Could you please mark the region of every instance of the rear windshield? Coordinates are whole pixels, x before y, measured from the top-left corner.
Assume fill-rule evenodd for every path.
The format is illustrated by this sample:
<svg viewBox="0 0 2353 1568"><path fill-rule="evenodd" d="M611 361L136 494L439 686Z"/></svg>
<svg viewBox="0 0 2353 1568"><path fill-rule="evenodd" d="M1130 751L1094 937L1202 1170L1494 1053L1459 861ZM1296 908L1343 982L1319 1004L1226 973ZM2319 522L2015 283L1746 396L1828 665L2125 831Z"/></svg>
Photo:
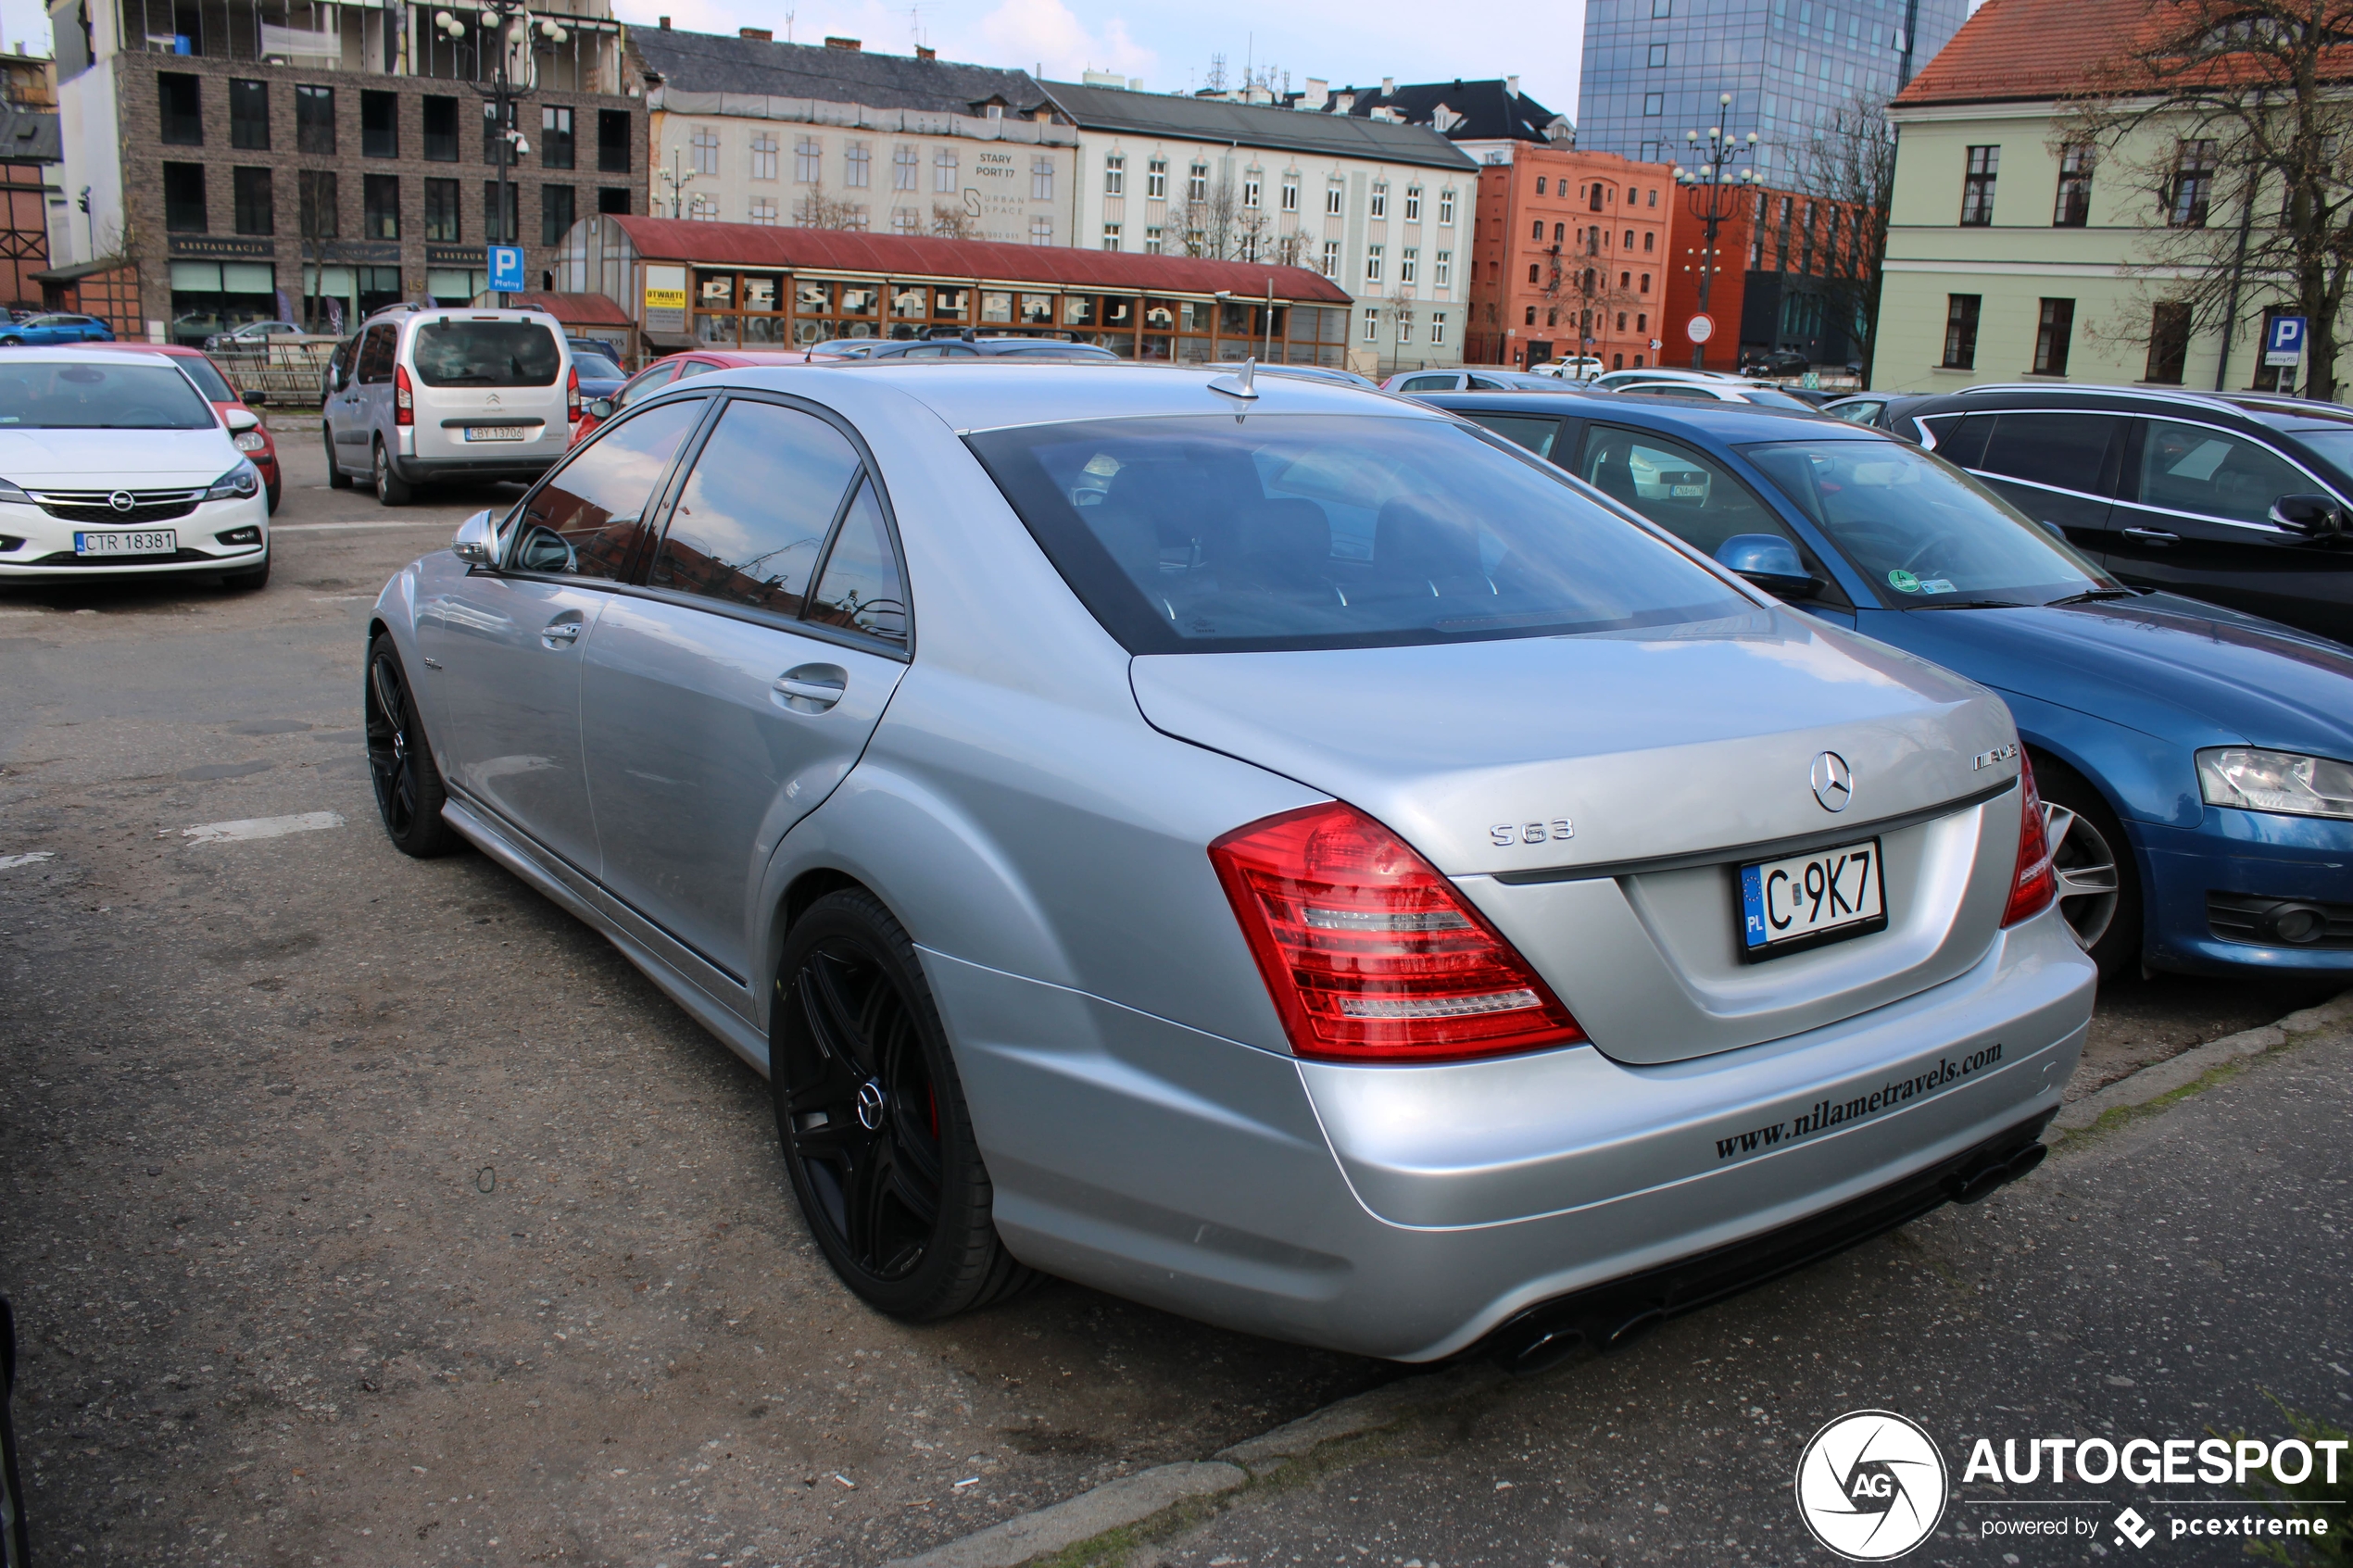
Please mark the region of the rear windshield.
<svg viewBox="0 0 2353 1568"><path fill-rule="evenodd" d="M216 426L215 412L178 370L165 364L65 364L11 359L0 361L0 428L192 430Z"/></svg>
<svg viewBox="0 0 2353 1568"><path fill-rule="evenodd" d="M1743 612L1754 607L1667 545L1581 495L1568 482L1459 425L1426 420L1359 416L1217 416L1059 424L980 433L968 440L1032 533L1090 612L1132 653L1371 646L1559 634L1685 623Z"/></svg>
<svg viewBox="0 0 2353 1568"><path fill-rule="evenodd" d="M437 320L423 325L418 332L412 355L420 377L428 386L546 386L555 383L561 362L556 335L539 322L492 320Z"/></svg>
<svg viewBox="0 0 2353 1568"><path fill-rule="evenodd" d="M206 397L214 403L232 403L239 401L238 395L209 359L191 357L175 357L178 366L187 373Z"/></svg>

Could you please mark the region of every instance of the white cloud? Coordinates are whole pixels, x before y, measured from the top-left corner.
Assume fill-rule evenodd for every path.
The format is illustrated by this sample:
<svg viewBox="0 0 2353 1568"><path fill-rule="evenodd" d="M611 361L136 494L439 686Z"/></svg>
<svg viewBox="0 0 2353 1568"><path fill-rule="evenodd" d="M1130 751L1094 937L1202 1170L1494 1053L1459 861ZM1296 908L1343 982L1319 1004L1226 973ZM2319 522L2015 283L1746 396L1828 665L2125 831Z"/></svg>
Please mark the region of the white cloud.
<svg viewBox="0 0 2353 1568"><path fill-rule="evenodd" d="M1087 69L1116 71L1128 76L1149 76L1157 65L1157 53L1134 42L1125 19L1115 15L1105 19L1100 31L1090 31L1062 0L1005 0L978 23L976 41L984 51L972 56L988 63L1035 69L1041 64L1050 79L1074 79Z"/></svg>

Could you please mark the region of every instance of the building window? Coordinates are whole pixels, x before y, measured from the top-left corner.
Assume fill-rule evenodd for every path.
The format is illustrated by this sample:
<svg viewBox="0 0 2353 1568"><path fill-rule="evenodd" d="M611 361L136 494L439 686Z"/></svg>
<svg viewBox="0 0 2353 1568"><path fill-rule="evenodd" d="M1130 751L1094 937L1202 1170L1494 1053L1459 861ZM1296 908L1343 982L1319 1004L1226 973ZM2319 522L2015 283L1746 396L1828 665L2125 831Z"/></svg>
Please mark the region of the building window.
<svg viewBox="0 0 2353 1568"><path fill-rule="evenodd" d="M267 151L270 146L269 101L267 82L233 79L228 84L232 146L240 149Z"/></svg>
<svg viewBox="0 0 2353 1568"><path fill-rule="evenodd" d="M749 205L749 221L757 226L776 226L778 220L778 207L776 200L772 197L754 198Z"/></svg>
<svg viewBox="0 0 2353 1568"><path fill-rule="evenodd" d="M1376 220L1386 219L1389 187L1385 182L1378 182L1371 186L1370 195L1369 217Z"/></svg>
<svg viewBox="0 0 2353 1568"><path fill-rule="evenodd" d="M1661 117L1664 112L1664 94L1660 93L1649 93L1644 94L1643 105L1643 113L1645 117Z"/></svg>
<svg viewBox="0 0 2353 1568"><path fill-rule="evenodd" d="M1646 295L1651 289L1652 274L1646 272L1640 275L1640 293Z"/></svg>
<svg viewBox="0 0 2353 1568"><path fill-rule="evenodd" d="M1368 307L1363 310L1363 341L1376 344L1378 340L1378 325L1379 312L1378 307Z"/></svg>
<svg viewBox="0 0 2353 1568"><path fill-rule="evenodd" d="M775 181L778 177L780 144L773 133L762 132L754 133L749 144L749 178L758 181Z"/></svg>
<svg viewBox="0 0 2353 1568"><path fill-rule="evenodd" d="M461 239L460 205L460 182L455 179L426 179L424 182L424 221L426 241L440 243L459 243Z"/></svg>
<svg viewBox="0 0 2353 1568"><path fill-rule="evenodd" d="M1418 269L1418 247L1403 247L1400 254L1399 282L1403 285L1411 285L1416 282Z"/></svg>
<svg viewBox="0 0 2353 1568"><path fill-rule="evenodd" d="M1053 196L1055 169L1054 160L1050 157L1041 155L1033 158L1032 176L1032 199L1037 200L1051 200Z"/></svg>
<svg viewBox="0 0 2353 1568"><path fill-rule="evenodd" d="M689 197L686 217L692 221L718 221L720 217L719 207L715 196L698 193ZM863 227L853 222L851 227Z"/></svg>
<svg viewBox="0 0 2353 1568"><path fill-rule="evenodd" d="M629 187L599 187L598 194L598 213L627 216L632 212L631 193Z"/></svg>
<svg viewBox="0 0 2353 1568"><path fill-rule="evenodd" d="M1438 220L1441 225L1451 226L1454 221L1455 193L1452 188L1442 189L1440 195Z"/></svg>
<svg viewBox="0 0 2353 1568"><path fill-rule="evenodd" d="M822 179L822 141L812 137L799 137L796 144L796 182L803 183L818 183Z"/></svg>
<svg viewBox="0 0 2353 1568"><path fill-rule="evenodd" d="M1365 280L1367 284L1378 283L1383 280L1384 247L1380 245L1369 245L1366 249L1365 270Z"/></svg>
<svg viewBox="0 0 2353 1568"><path fill-rule="evenodd" d="M1975 295L1950 295L1949 298L1943 369L1973 370L1982 296Z"/></svg>
<svg viewBox="0 0 2353 1568"><path fill-rule="evenodd" d="M1446 312L1440 311L1432 314L1430 324L1430 343L1433 347L1443 346L1446 342L1448 320Z"/></svg>
<svg viewBox="0 0 2353 1568"><path fill-rule="evenodd" d="M428 161L455 162L459 160L458 100L453 97L429 95L422 99L421 116L423 158Z"/></svg>
<svg viewBox="0 0 2353 1568"><path fill-rule="evenodd" d="M307 239L329 239L340 237L337 174L333 170L297 170L298 220L302 236Z"/></svg>
<svg viewBox="0 0 2353 1568"><path fill-rule="evenodd" d="M2074 303L2073 299L2043 298L2040 305L2032 373L2064 377L2067 370Z"/></svg>
<svg viewBox="0 0 2353 1568"><path fill-rule="evenodd" d="M633 167L633 147L635 138L632 114L626 110L599 110L598 122L598 169L599 172L629 172Z"/></svg>
<svg viewBox="0 0 2353 1568"><path fill-rule="evenodd" d="M1033 217L1030 221L1030 242L1036 245L1051 245L1054 243L1052 219L1046 217Z"/></svg>
<svg viewBox="0 0 2353 1568"><path fill-rule="evenodd" d="M1532 240L1537 243L1541 243L1544 238L1545 222L1540 219L1535 220L1532 225ZM1555 225L1556 231L1559 226Z"/></svg>
<svg viewBox="0 0 2353 1568"><path fill-rule="evenodd" d="M336 152L336 144L333 89L326 86L296 85L294 91L296 114L297 151L303 154L332 156Z"/></svg>
<svg viewBox="0 0 2353 1568"><path fill-rule="evenodd" d="M1336 181L1327 184L1325 212L1327 216L1340 216L1343 209L1343 185Z"/></svg>
<svg viewBox="0 0 2353 1568"><path fill-rule="evenodd" d="M894 233L912 236L921 232L920 215L912 209L904 207L894 207L892 211L891 227Z"/></svg>
<svg viewBox="0 0 2353 1568"><path fill-rule="evenodd" d="M697 126L692 130L689 139L689 167L692 173L716 175L719 171L719 156L720 139L715 130L706 126Z"/></svg>
<svg viewBox="0 0 2353 1568"><path fill-rule="evenodd" d="M1107 251L1116 252L1122 250L1122 224L1108 222L1102 225L1101 249Z"/></svg>
<svg viewBox="0 0 2353 1568"><path fill-rule="evenodd" d="M1284 174L1279 190L1279 209L1285 213L1295 214L1299 212L1301 196L1299 177L1296 171L1289 171Z"/></svg>
<svg viewBox="0 0 2353 1568"><path fill-rule="evenodd" d="M1146 227L1144 241L1144 253L1150 255L1164 255L1164 231L1161 226L1154 225Z"/></svg>
<svg viewBox="0 0 2353 1568"><path fill-rule="evenodd" d="M1417 184L1406 187L1404 194L1403 218L1406 222L1417 222L1421 220L1422 189Z"/></svg>
<svg viewBox="0 0 2353 1568"><path fill-rule="evenodd" d="M271 170L265 167L236 167L233 172L235 232L241 235L270 235L274 233L274 213Z"/></svg>
<svg viewBox="0 0 2353 1568"><path fill-rule="evenodd" d="M859 189L872 188L871 169L872 157L870 145L863 141L853 141L848 144L845 153L845 184L847 188Z"/></svg>
<svg viewBox="0 0 2353 1568"><path fill-rule="evenodd" d="M1167 197L1168 176L1168 163L1165 157L1152 157L1147 164L1147 199L1164 200Z"/></svg>
<svg viewBox="0 0 2353 1568"><path fill-rule="evenodd" d="M499 181L485 181L484 189L484 239L487 244L514 244L519 236L520 187L510 182L502 185Z"/></svg>
<svg viewBox="0 0 2353 1568"><path fill-rule="evenodd" d="M1194 203L1206 202L1208 191L1208 167L1205 162L1197 161L1189 165L1188 182L1188 201Z"/></svg>
<svg viewBox="0 0 2353 1568"><path fill-rule="evenodd" d="M935 150L934 162L934 194L952 194L958 190L960 180L959 158L957 152L950 148L942 147Z"/></svg>
<svg viewBox="0 0 2353 1568"><path fill-rule="evenodd" d="M1341 246L1338 240L1327 240L1323 245L1319 270L1327 278L1337 277L1340 269Z"/></svg>
<svg viewBox="0 0 2353 1568"><path fill-rule="evenodd" d="M160 110L160 141L167 145L203 145L199 78L179 73L158 73L156 79Z"/></svg>
<svg viewBox="0 0 2353 1568"><path fill-rule="evenodd" d="M540 188L542 213L542 245L554 246L561 244L576 220L575 191L572 185L543 183Z"/></svg>
<svg viewBox="0 0 2353 1568"><path fill-rule="evenodd" d="M1671 0L1652 0L1651 13L1653 19L1667 19L1671 18Z"/></svg>
<svg viewBox="0 0 2353 1568"><path fill-rule="evenodd" d="M396 158L399 157L398 137L398 99L393 92L363 90L360 94L362 130L362 156L371 158Z"/></svg>
<svg viewBox="0 0 2353 1568"><path fill-rule="evenodd" d="M1642 249L1646 254L1651 252L1655 249L1655 232L1645 231L1642 235Z"/></svg>
<svg viewBox="0 0 2353 1568"><path fill-rule="evenodd" d="M164 163L163 173L166 232L201 233L208 231L204 165L186 163Z"/></svg>
<svg viewBox="0 0 2353 1568"><path fill-rule="evenodd" d="M1992 220L2000 150L1999 145L1972 145L1968 147L1960 221L1962 226L1987 226Z"/></svg>
<svg viewBox="0 0 2353 1568"><path fill-rule="evenodd" d="M1125 168L1125 155L1112 154L1104 157L1103 194L1116 196L1124 195Z"/></svg>
<svg viewBox="0 0 2353 1568"><path fill-rule="evenodd" d="M1529 267L1529 272L1528 282L1532 285L1537 283L1539 280L1539 264L1530 263Z"/></svg>
<svg viewBox="0 0 2353 1568"><path fill-rule="evenodd" d="M2174 385L2183 384L2192 326L2192 307L2184 302L2158 302L2154 305L2148 353L2144 380L2152 383Z"/></svg>
<svg viewBox="0 0 2353 1568"><path fill-rule="evenodd" d="M1648 45L1647 69L1662 69L1667 65L1667 44L1664 43L1654 43Z"/></svg>
<svg viewBox="0 0 2353 1568"><path fill-rule="evenodd" d="M1256 210L1263 207L1263 172L1252 169L1245 173L1242 189L1242 207L1249 210Z"/></svg>
<svg viewBox="0 0 2353 1568"><path fill-rule="evenodd" d="M2207 222L2208 204L2217 167L2217 142L2210 140L2183 141L2179 148L2169 215L2170 225L2177 227L2203 227Z"/></svg>
<svg viewBox="0 0 2353 1568"><path fill-rule="evenodd" d="M2054 227L2081 227L2087 226L2095 149L2089 144L2071 144L2062 146L2053 222Z"/></svg>
<svg viewBox="0 0 2353 1568"><path fill-rule="evenodd" d="M574 111L570 107L543 106L540 144L538 148L542 168L572 170L575 166L575 144Z"/></svg>
<svg viewBox="0 0 2353 1568"><path fill-rule="evenodd" d="M1397 340L1401 345L1410 344L1413 340L1413 321L1409 316L1400 314L1396 320Z"/></svg>
<svg viewBox="0 0 2353 1568"><path fill-rule="evenodd" d="M1532 326L1536 323L1537 307L1530 305L1525 307L1525 313L1524 325Z"/></svg>
<svg viewBox="0 0 2353 1568"><path fill-rule="evenodd" d="M919 190L920 154L912 145L900 144L895 146L893 154L893 187L895 191L913 192Z"/></svg>
<svg viewBox="0 0 2353 1568"><path fill-rule="evenodd" d="M363 177L363 239L397 239L399 235L399 180L397 176L370 174Z"/></svg>
<svg viewBox="0 0 2353 1568"><path fill-rule="evenodd" d="M1451 286L1452 251L1441 250L1436 252L1433 260L1434 270L1433 285L1442 290Z"/></svg>

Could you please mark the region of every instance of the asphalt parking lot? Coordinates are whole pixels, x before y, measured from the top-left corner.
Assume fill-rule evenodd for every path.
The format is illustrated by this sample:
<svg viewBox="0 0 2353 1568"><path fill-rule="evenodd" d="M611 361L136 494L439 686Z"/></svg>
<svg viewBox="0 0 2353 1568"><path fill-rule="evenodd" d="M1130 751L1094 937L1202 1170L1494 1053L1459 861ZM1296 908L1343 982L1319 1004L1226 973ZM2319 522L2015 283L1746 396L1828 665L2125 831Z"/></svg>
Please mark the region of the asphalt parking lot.
<svg viewBox="0 0 2353 1568"><path fill-rule="evenodd" d="M968 1319L917 1329L871 1316L836 1285L792 1208L762 1084L593 935L481 856L409 861L377 831L359 734L360 628L384 577L513 488L439 495L403 511L325 487L318 439L276 418L287 479L271 585L242 596L202 583L0 590L0 1277L25 1341L18 1413L43 1560L133 1563L874 1563L912 1552L1137 1468L1193 1458L1398 1375L1400 1369L1223 1333L1064 1285ZM2080 1089L2322 997L2330 988L2157 979L2106 997ZM1687 1356L1609 1363L1613 1401L1669 1410L1710 1377ZM1608 1546L1553 1548L1556 1559L1693 1561L1665 1520L1629 1513ZM1677 1331L1718 1338L1750 1314L1796 1311L1785 1291L1844 1291L1843 1261ZM1424 1484L1493 1485L1487 1456L1441 1449L1423 1460ZM2000 1247L1992 1205L1931 1221L1957 1247ZM1298 1556L1293 1537L1238 1537L1230 1562ZM1420 1543L1429 1568L1480 1554ZM299 827L268 837L234 824L291 817ZM2319 1260L2345 1272L2342 1236ZM2183 1159L2224 1159L2211 1137Z"/></svg>

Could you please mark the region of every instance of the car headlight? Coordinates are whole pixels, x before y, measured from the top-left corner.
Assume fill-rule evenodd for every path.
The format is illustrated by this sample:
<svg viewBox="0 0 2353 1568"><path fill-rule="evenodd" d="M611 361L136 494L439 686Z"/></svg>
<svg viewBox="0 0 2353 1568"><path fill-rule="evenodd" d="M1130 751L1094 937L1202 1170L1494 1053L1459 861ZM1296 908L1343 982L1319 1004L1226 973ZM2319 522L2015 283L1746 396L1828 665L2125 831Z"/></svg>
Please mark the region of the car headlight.
<svg viewBox="0 0 2353 1568"><path fill-rule="evenodd" d="M0 479L0 502L24 504L31 504L31 498L23 490L4 479Z"/></svg>
<svg viewBox="0 0 2353 1568"><path fill-rule="evenodd" d="M239 433L234 438L234 445L239 451L250 453L262 451L267 444L266 439L258 430Z"/></svg>
<svg viewBox="0 0 2353 1568"><path fill-rule="evenodd" d="M250 498L258 492L261 483L258 470L250 462L241 460L237 466L213 483L207 491L204 499L209 501Z"/></svg>
<svg viewBox="0 0 2353 1568"><path fill-rule="evenodd" d="M2323 758L2251 747L2217 747L2198 751L2196 758L2203 799L2210 805L2291 815L2353 819L2353 764Z"/></svg>

